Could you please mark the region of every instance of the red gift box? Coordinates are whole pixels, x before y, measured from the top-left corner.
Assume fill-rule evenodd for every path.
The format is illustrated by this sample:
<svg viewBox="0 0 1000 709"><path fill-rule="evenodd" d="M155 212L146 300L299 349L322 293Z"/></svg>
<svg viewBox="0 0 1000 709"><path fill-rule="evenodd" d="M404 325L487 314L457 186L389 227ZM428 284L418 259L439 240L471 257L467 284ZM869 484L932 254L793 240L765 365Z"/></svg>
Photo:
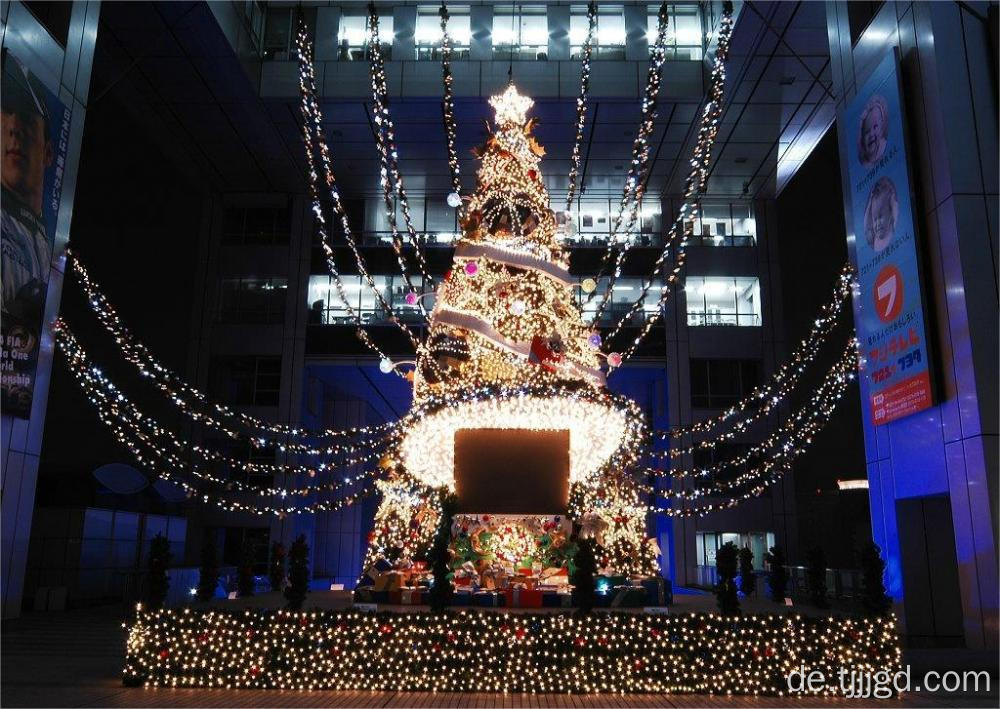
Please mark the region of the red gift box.
<svg viewBox="0 0 1000 709"><path fill-rule="evenodd" d="M542 591L534 589L519 588L505 589L506 603L507 607L528 608L542 608Z"/></svg>
<svg viewBox="0 0 1000 709"><path fill-rule="evenodd" d="M389 603L397 605L421 605L423 602L423 594L420 588L404 587L398 590L389 591Z"/></svg>

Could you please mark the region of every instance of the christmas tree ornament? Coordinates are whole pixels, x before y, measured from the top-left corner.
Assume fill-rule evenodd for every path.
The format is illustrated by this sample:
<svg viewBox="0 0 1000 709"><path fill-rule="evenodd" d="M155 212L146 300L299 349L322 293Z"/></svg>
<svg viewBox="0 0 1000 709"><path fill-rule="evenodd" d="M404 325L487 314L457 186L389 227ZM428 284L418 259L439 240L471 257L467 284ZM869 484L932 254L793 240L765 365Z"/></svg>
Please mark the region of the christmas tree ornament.
<svg viewBox="0 0 1000 709"><path fill-rule="evenodd" d="M391 360L387 358L383 358L379 364L379 368L381 372L386 374L390 373L395 369L394 364Z"/></svg>
<svg viewBox="0 0 1000 709"><path fill-rule="evenodd" d="M409 305L415 305L418 301L418 297L417 293L413 291L409 291L405 296L405 302Z"/></svg>
<svg viewBox="0 0 1000 709"><path fill-rule="evenodd" d="M462 203L462 199L458 192L450 192L447 197L447 205L453 208L458 208Z"/></svg>
<svg viewBox="0 0 1000 709"><path fill-rule="evenodd" d="M592 293L596 290L597 286L597 282L592 278L586 278L581 283L581 290L586 294Z"/></svg>
<svg viewBox="0 0 1000 709"><path fill-rule="evenodd" d="M479 267L476 261L469 261L465 263L464 269L465 273L470 276L474 276L478 273Z"/></svg>

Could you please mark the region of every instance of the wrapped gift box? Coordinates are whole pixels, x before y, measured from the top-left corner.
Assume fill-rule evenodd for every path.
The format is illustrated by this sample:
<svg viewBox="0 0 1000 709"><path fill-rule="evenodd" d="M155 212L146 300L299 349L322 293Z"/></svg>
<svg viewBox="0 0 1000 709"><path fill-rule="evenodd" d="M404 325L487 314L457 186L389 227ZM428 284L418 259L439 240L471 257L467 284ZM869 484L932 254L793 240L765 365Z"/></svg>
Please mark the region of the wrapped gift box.
<svg viewBox="0 0 1000 709"><path fill-rule="evenodd" d="M665 606L673 604L672 590L672 586L669 580L656 576L658 577L651 577L641 580L641 586L646 590L647 596L646 605L651 606Z"/></svg>
<svg viewBox="0 0 1000 709"><path fill-rule="evenodd" d="M424 595L422 589L414 587L404 587L400 589L388 592L389 603L400 605L420 605L424 603Z"/></svg>
<svg viewBox="0 0 1000 709"><path fill-rule="evenodd" d="M390 571L379 575L375 580L374 587L375 592L382 591L396 591L402 588L404 584L404 573L399 571Z"/></svg>
<svg viewBox="0 0 1000 709"><path fill-rule="evenodd" d="M615 587L612 592L608 596L610 599L609 607L620 608L629 608L642 607L647 605L647 591L643 586L620 585Z"/></svg>
<svg viewBox="0 0 1000 709"><path fill-rule="evenodd" d="M451 605L454 606L464 607L473 605L473 593L469 590L457 590L452 596Z"/></svg>
<svg viewBox="0 0 1000 709"><path fill-rule="evenodd" d="M503 593L492 591L480 591L473 594L473 599L474 605L482 607L502 607L505 603L505 597Z"/></svg>
<svg viewBox="0 0 1000 709"><path fill-rule="evenodd" d="M536 589L520 588L507 588L505 592L506 603L507 607L528 608L542 608L542 592Z"/></svg>
<svg viewBox="0 0 1000 709"><path fill-rule="evenodd" d="M374 597L374 588L370 584L365 586L358 586L354 591L354 602L371 603L375 602Z"/></svg>
<svg viewBox="0 0 1000 709"><path fill-rule="evenodd" d="M550 567L541 571L539 575L539 584L547 586L569 586L569 572L567 567Z"/></svg>
<svg viewBox="0 0 1000 709"><path fill-rule="evenodd" d="M568 608L572 607L572 593L568 591L562 591L551 590L542 592L542 607L563 608Z"/></svg>
<svg viewBox="0 0 1000 709"><path fill-rule="evenodd" d="M511 577L509 585L513 587L523 587L529 589L534 589L537 587L538 581L535 577L529 575L519 574Z"/></svg>

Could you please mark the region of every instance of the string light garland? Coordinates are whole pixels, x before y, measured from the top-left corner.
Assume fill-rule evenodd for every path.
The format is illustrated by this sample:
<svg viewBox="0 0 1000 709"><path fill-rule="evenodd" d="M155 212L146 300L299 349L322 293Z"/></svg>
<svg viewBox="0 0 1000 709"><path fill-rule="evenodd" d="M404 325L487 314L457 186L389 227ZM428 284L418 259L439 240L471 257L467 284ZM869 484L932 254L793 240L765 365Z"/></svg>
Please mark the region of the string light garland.
<svg viewBox="0 0 1000 709"><path fill-rule="evenodd" d="M219 477L208 470L184 462L180 456L189 449L202 459L221 461L250 473L258 473L268 469L267 464L246 464L205 448L191 445L145 415L90 362L84 350L63 322L57 321L55 331L57 343L66 356L72 373L91 403L97 408L99 418L110 430L118 442L130 450L139 464L159 471L164 464L174 471L184 470L202 482L224 487L227 492L237 491L259 496L275 497L282 500L338 490L372 477L377 471L371 470L352 476L345 476L335 483L309 484L294 488L276 488L245 484L235 479ZM330 465L310 467L280 466L281 472L291 475L299 473L311 477L330 470ZM333 503L333 510L343 507L370 493L370 488ZM273 508L274 514L303 511L300 507ZM204 493L200 489L181 481L181 485L190 492ZM360 464L364 459L342 462L347 467ZM159 477L177 482L170 473L161 473ZM158 442L164 440L177 452L172 452ZM250 504L241 508L259 511L255 505ZM261 513L272 508L260 508ZM329 508L331 503L321 503Z"/></svg>
<svg viewBox="0 0 1000 709"><path fill-rule="evenodd" d="M659 8L656 40L653 46L647 74L647 80L641 107L640 125L633 143L632 154L616 219L607 246L602 257L597 280L601 279L616 248L617 254L609 283L591 321L592 325L598 323L610 298L630 246L632 230L638 217L639 209L646 185L645 177L650 153L649 140L657 114L657 106L663 65L666 55L665 47L669 18L669 5L664 1ZM618 248L619 237L624 235L624 243ZM627 209L628 215L627 222L624 217ZM623 220L626 228L621 231ZM588 304L593 296L587 298Z"/></svg>
<svg viewBox="0 0 1000 709"><path fill-rule="evenodd" d="M66 251L67 261L87 299L88 305L106 331L111 335L123 358L135 367L141 376L148 379L165 394L170 402L194 420L222 431L231 437L240 435L237 429L231 428L223 421L232 420L236 424L267 435L263 437L254 435L252 439L259 447L267 444L309 452L310 448L286 439L275 441L270 436L299 437L321 440L325 438L350 438L365 439L353 447L362 447L369 438L381 435L395 426L395 422L367 427L339 430L310 430L278 423L266 422L216 402L209 402L206 394L188 383L180 376L153 356L145 345L134 337L75 252L67 247ZM195 406L207 406L223 418L218 420L210 413L198 410Z"/></svg>
<svg viewBox="0 0 1000 709"><path fill-rule="evenodd" d="M672 469L668 471L646 470L647 474L659 477L684 478L717 477L722 470L740 467L770 451L768 457L759 468L743 472L734 478L726 480L716 479L710 485L699 488L693 492L664 490L658 493L667 498L687 498L704 496L735 488L754 480L772 468L776 462L786 457L801 455L812 441L813 437L827 424L849 383L854 380L857 367L857 342L852 338L840 359L829 371L809 401L805 404L776 431L741 455L704 468L694 469Z"/></svg>
<svg viewBox="0 0 1000 709"><path fill-rule="evenodd" d="M376 145L380 163L380 181L387 220L391 230L393 247L402 276L411 292L416 291L409 276L396 219L397 204L403 216L404 225L421 274L429 285L435 281L430 274L422 248L413 225L409 203L398 165L398 152L394 135L394 125L389 112L387 93L387 81L379 34L379 20L374 1L368 7L369 43L370 65ZM419 298L416 303L421 314L426 317L427 313L422 302ZM393 194L398 198L398 202L394 201Z"/></svg>
<svg viewBox="0 0 1000 709"><path fill-rule="evenodd" d="M485 612L431 613L362 613L355 611L231 611L186 609L140 610L128 629L123 677L125 685L182 688L457 692L592 693L688 693L783 696L789 693L788 676L803 669L820 671L825 677L893 675L902 667L895 619L763 614L724 616L712 612L663 615L611 612L577 616L564 613L506 614ZM851 690L835 680L817 686L808 683L801 693L834 696Z"/></svg>
<svg viewBox="0 0 1000 709"><path fill-rule="evenodd" d="M823 305L809 332L792 354L765 383L755 388L750 394L718 415L687 426L658 433L660 439L679 438L686 435L706 433L749 410L753 411L734 423L728 431L720 433L710 439L703 440L686 447L670 448L669 455L675 458L692 453L696 450L713 448L720 443L730 440L747 429L749 425L771 412L794 390L801 377L818 354L825 339L834 328L852 289L852 268L849 263L842 270L832 299Z"/></svg>
<svg viewBox="0 0 1000 709"><path fill-rule="evenodd" d="M322 113L316 98L315 76L312 58L312 46L303 22L297 37L297 45L299 61L300 107L303 117L303 140L307 157L310 191L317 228L328 269L333 277L340 300L356 324L356 336L381 359L389 359L384 351L374 343L365 329L361 325L360 313L351 306L337 266L335 252L330 242L318 185L319 179L312 147L314 140L317 146L320 164L323 171L327 194L334 214L338 221L345 240L354 257L356 267L381 307L388 315L388 320L406 335L420 360L422 354L420 341L398 317L386 301L367 269L352 233L346 212L343 207L332 166L332 158L322 130ZM393 370L401 377L406 376L397 370Z"/></svg>
<svg viewBox="0 0 1000 709"><path fill-rule="evenodd" d="M574 144L571 155L565 211L568 215L572 208L576 190L582 154L581 148L583 139L587 109L587 99L589 91L593 42L596 30L597 20L597 3L593 1L587 5L587 34L582 48L580 92L576 102L576 123Z"/></svg>
<svg viewBox="0 0 1000 709"><path fill-rule="evenodd" d="M441 56L443 87L443 100L442 107L448 157L448 163L452 186L452 192L448 196L448 205L457 209L459 218L462 216L462 209L460 173L460 166L457 153L456 142L457 132L454 113L453 76L451 61L453 48L451 36L448 30L448 24L450 16L443 0L439 12L442 36L441 45Z"/></svg>
<svg viewBox="0 0 1000 709"><path fill-rule="evenodd" d="M604 341L609 343L630 323L633 316L644 307L649 290L658 278L662 280L659 299L630 345L622 355L624 360L631 357L663 313L663 307L684 267L687 243L699 210L699 195L704 191L707 181L711 151L715 141L722 112L725 80L725 64L728 58L733 25L733 4L728 1L724 2L707 103L703 109L689 174L685 186L684 200L664 242L664 246L654 265L649 278L643 285L639 296L613 327ZM667 259L677 240L675 263L669 273L665 273L664 268Z"/></svg>

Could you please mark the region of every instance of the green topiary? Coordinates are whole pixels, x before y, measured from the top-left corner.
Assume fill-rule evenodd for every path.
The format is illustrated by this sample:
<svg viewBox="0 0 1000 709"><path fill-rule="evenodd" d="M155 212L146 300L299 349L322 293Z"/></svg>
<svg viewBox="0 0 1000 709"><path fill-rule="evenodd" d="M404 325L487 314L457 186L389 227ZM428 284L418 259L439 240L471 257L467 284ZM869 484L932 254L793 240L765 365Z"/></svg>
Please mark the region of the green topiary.
<svg viewBox="0 0 1000 709"><path fill-rule="evenodd" d="M286 579L286 553L284 547L279 541L275 541L271 547L269 566L268 572L271 590L276 592L282 590Z"/></svg>
<svg viewBox="0 0 1000 709"><path fill-rule="evenodd" d="M776 603L783 603L787 595L786 591L788 580L788 573L786 567L786 560L784 550L779 546L773 546L765 557L765 561L769 564L768 584L771 596Z"/></svg>
<svg viewBox="0 0 1000 709"><path fill-rule="evenodd" d="M724 615L738 615L740 610L735 579L738 567L738 549L732 542L727 542L716 551L716 566L718 581L714 589L717 600L719 611Z"/></svg>
<svg viewBox="0 0 1000 709"><path fill-rule="evenodd" d="M892 599L886 594L883 580L886 565L881 556L879 547L873 543L869 543L862 551L861 558L862 580L862 604L865 614L874 617L883 617L888 615L892 607Z"/></svg>
<svg viewBox="0 0 1000 709"><path fill-rule="evenodd" d="M254 572L255 556L253 546L249 539L245 539L241 549L240 562L237 571L237 589L240 597L248 597L254 595Z"/></svg>
<svg viewBox="0 0 1000 709"><path fill-rule="evenodd" d="M597 570L596 547L596 540L592 539L579 539L574 561L575 570L572 577L572 581L576 603L579 613L586 614L591 612L595 604L595 579Z"/></svg>
<svg viewBox="0 0 1000 709"><path fill-rule="evenodd" d="M158 533L151 541L149 559L149 581L147 591L147 603L149 608L154 609L162 608L165 602L169 587L169 579L167 571L171 558L169 542L162 534Z"/></svg>
<svg viewBox="0 0 1000 709"><path fill-rule="evenodd" d="M830 607L827 598L826 569L826 561L825 552L819 546L811 548L807 554L807 581L811 602L818 608L824 609Z"/></svg>
<svg viewBox="0 0 1000 709"><path fill-rule="evenodd" d="M755 575L753 564L754 557L752 552L748 546L744 546L739 552L739 571L740 577L739 590L747 597L756 590Z"/></svg>
<svg viewBox="0 0 1000 709"><path fill-rule="evenodd" d="M287 607L291 610L300 610L308 593L309 576L308 563L309 548L304 533L292 543L289 554L289 564L288 585L285 589L284 594L288 602Z"/></svg>
<svg viewBox="0 0 1000 709"><path fill-rule="evenodd" d="M454 514L457 507L457 497L451 493L441 493L441 514L433 542L428 553L428 557L433 575L433 585L429 593L429 601L432 611L438 613L443 612L451 602L453 591L449 577L449 547L451 540L451 530Z"/></svg>
<svg viewBox="0 0 1000 709"><path fill-rule="evenodd" d="M200 602L208 601L213 598L218 584L219 572L215 541L211 532L205 530L203 534L203 542L201 550L201 561L197 591L197 597Z"/></svg>

